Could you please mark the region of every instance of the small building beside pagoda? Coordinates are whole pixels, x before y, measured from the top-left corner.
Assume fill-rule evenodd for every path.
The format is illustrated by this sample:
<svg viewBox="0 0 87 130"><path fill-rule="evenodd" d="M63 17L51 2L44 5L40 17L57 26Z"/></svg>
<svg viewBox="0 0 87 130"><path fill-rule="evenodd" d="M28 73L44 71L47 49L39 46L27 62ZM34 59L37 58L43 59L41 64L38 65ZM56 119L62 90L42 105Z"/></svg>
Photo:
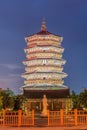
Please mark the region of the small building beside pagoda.
<svg viewBox="0 0 87 130"><path fill-rule="evenodd" d="M22 91L23 89L23 95L28 98L27 99L26 106L28 110L32 110L33 109L36 111L41 111L42 109L42 101L43 95L46 95L48 103L48 109L51 110L67 109L71 109L72 104L71 102L69 89L65 84L64 86L64 81L63 79L67 77L67 74L63 72L63 67L66 62L62 57L64 50L65 49L61 46L62 40L63 42L63 37L53 34L47 31L46 24L44 20L43 20L40 32L36 33L25 38L25 40L27 44L26 48L24 50L26 54L26 58L24 62L23 60L23 64L25 65L25 72L22 76L24 79L25 77L24 86L21 87Z"/></svg>

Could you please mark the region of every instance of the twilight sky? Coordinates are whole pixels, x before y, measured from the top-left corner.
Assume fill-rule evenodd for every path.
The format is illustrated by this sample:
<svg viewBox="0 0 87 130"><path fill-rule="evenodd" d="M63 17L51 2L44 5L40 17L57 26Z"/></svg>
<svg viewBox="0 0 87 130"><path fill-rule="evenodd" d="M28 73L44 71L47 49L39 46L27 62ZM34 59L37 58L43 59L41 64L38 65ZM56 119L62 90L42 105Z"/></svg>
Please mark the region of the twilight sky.
<svg viewBox="0 0 87 130"><path fill-rule="evenodd" d="M16 93L20 92L19 88L23 85L23 78L21 78L21 75L24 71L24 66L22 62L25 58L24 48L26 47L26 42L25 44L24 38L29 35L40 31L42 20L44 16L46 19L47 30L64 38L62 45L65 49L63 56L63 57L67 62L64 66L64 70L68 75L68 76L65 80L65 84L69 87L71 91L73 90L78 93L82 91L82 87L83 87L87 88L87 0L0 0L0 88L9 88L13 90Z"/></svg>

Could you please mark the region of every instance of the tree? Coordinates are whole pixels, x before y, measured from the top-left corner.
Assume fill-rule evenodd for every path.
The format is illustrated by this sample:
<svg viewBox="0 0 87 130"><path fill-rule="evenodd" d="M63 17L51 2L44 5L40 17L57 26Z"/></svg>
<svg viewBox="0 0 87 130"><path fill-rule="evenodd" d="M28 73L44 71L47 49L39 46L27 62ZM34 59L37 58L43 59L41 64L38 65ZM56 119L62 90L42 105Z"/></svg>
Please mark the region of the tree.
<svg viewBox="0 0 87 130"><path fill-rule="evenodd" d="M0 105L1 103L0 107L2 105L3 110L4 109L8 108L12 108L14 103L13 104L13 99L9 94L4 91L1 91L0 94L0 103L1 101Z"/></svg>
<svg viewBox="0 0 87 130"><path fill-rule="evenodd" d="M73 91L72 90L71 97L73 105L73 109L80 109L81 107L80 100L79 99L79 95L78 95Z"/></svg>
<svg viewBox="0 0 87 130"><path fill-rule="evenodd" d="M85 90L79 94L79 98L80 104L82 108L87 108L87 90Z"/></svg>
<svg viewBox="0 0 87 130"><path fill-rule="evenodd" d="M0 94L0 109L1 111L3 107L3 103L2 98L3 98Z"/></svg>
<svg viewBox="0 0 87 130"><path fill-rule="evenodd" d="M17 95L15 96L14 97L14 110L18 110L22 108L22 103L24 102L25 98L23 95Z"/></svg>

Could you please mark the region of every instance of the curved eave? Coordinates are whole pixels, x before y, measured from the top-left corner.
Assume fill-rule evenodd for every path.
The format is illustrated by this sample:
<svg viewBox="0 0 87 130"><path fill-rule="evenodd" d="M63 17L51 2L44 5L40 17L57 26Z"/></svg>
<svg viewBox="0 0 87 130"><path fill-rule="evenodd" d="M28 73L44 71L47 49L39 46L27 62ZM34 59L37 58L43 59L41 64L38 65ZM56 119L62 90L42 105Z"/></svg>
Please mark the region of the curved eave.
<svg viewBox="0 0 87 130"><path fill-rule="evenodd" d="M61 68L61 67L64 68L62 66L54 65L56 66L52 65L45 65L45 67L56 67ZM38 67L38 65L31 65L31 67ZM43 65L39 65L39 67L44 67ZM27 68L30 68L30 66L27 66Z"/></svg>
<svg viewBox="0 0 87 130"><path fill-rule="evenodd" d="M55 85L49 84L41 84L43 85L39 84L35 85L37 84L33 85L29 85L31 86L27 85L22 86L19 88L23 90L24 89L29 89L27 90L32 89L32 90L35 89L40 89L44 90L55 89L53 90L58 89L56 90L61 89L68 89L68 87L64 85L57 85L53 84Z"/></svg>
<svg viewBox="0 0 87 130"><path fill-rule="evenodd" d="M56 78L60 77L62 79L67 77L68 75L65 73L54 73L50 72L52 73L46 72L34 72L36 73L33 72L31 73L24 73L22 76L23 78L28 79L35 79L33 80L37 79L37 77L38 75L38 78L42 78L43 80L44 76L46 79L49 74L50 78L52 78L53 79L55 74L57 75L55 76ZM41 74L41 75L40 76L40 74ZM35 76L35 77L34 78L34 76Z"/></svg>
<svg viewBox="0 0 87 130"><path fill-rule="evenodd" d="M54 34L48 31L42 31L35 33L28 36L26 38L36 35L53 35L61 38L61 36Z"/></svg>
<svg viewBox="0 0 87 130"><path fill-rule="evenodd" d="M56 51L49 51L51 50L47 51L40 51L42 50L38 51L32 52L27 53L27 55L37 53L37 54L40 53L44 55L45 54L49 54L49 53L53 54L57 54L62 55L62 54Z"/></svg>
<svg viewBox="0 0 87 130"><path fill-rule="evenodd" d="M44 72L35 71L28 73L24 73L24 75L32 74L33 73L37 74L41 73L45 74L48 73L46 74L50 73L48 74L54 74L54 73L58 74L62 74L66 75L67 74L63 72L59 73L61 72Z"/></svg>
<svg viewBox="0 0 87 130"><path fill-rule="evenodd" d="M57 35L49 32L47 31L41 31L39 32L26 37L25 40L27 43L30 37L31 38L38 36L52 36L59 39L57 40L61 42L63 41L63 37Z"/></svg>
<svg viewBox="0 0 87 130"><path fill-rule="evenodd" d="M49 47L50 46L55 47L59 49L63 49L64 51L64 48L60 46L52 44L35 44L31 46L27 46L24 50L25 50L36 47Z"/></svg>
<svg viewBox="0 0 87 130"><path fill-rule="evenodd" d="M62 59L50 58L42 58L34 57L30 59L26 59L26 60L22 62L26 62L32 60L42 60L47 59L50 60L48 59L53 60L57 60L61 62L62 60L62 62L66 62L66 60Z"/></svg>

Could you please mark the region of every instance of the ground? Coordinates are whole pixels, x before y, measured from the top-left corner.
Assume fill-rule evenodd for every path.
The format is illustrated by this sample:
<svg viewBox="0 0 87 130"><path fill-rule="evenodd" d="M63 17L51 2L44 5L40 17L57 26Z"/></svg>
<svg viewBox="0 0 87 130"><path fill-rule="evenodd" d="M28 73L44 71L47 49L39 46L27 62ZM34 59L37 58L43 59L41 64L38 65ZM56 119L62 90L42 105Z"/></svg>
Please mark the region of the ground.
<svg viewBox="0 0 87 130"><path fill-rule="evenodd" d="M87 126L83 125L84 126L79 126L75 127L77 126L71 127L0 127L0 130L30 130L28 129L35 130L87 130Z"/></svg>

